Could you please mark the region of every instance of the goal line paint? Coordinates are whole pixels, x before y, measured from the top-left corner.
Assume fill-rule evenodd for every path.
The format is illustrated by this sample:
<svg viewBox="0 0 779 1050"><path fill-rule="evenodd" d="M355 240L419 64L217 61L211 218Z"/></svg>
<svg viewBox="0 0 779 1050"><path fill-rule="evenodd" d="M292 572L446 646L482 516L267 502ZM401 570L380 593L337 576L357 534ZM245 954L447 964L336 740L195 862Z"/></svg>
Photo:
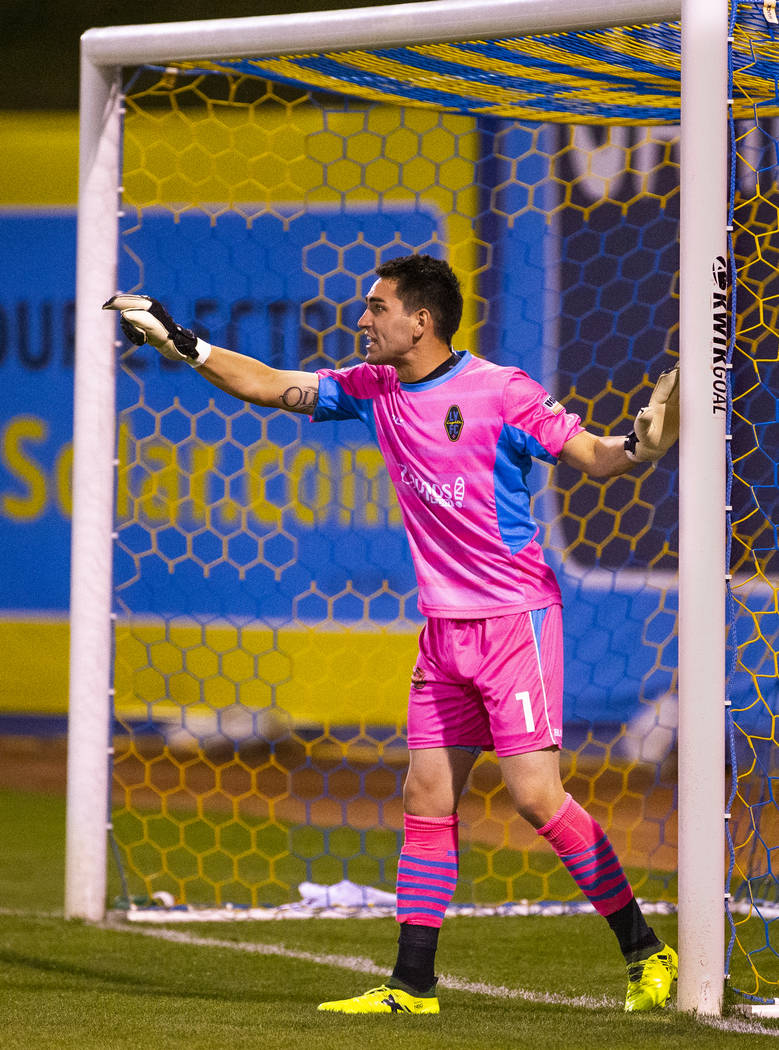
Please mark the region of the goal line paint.
<svg viewBox="0 0 779 1050"><path fill-rule="evenodd" d="M386 976L387 970L366 957L314 952L289 948L281 944L268 944L212 938L190 934L186 931L109 922L100 924L103 929L136 934L193 947L217 949L288 959L380 977ZM439 979L439 987L496 999L521 1001L534 1005L590 1010L605 1009L621 1009L622 1002L610 996L569 996L559 993L538 991L470 981L457 977L442 975ZM747 1019L728 1018L700 1015L698 1019L702 1025L733 1034L779 1036L779 1028L768 1027Z"/></svg>

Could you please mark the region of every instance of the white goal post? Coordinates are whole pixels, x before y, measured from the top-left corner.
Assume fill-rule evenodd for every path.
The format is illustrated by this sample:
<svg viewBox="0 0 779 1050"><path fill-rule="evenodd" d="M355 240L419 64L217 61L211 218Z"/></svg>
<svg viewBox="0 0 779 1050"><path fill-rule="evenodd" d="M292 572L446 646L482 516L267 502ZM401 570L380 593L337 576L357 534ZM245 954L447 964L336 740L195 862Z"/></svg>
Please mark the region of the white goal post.
<svg viewBox="0 0 779 1050"><path fill-rule="evenodd" d="M725 494L725 414L713 409L712 267L726 257L727 73L727 0L524 0L437 0L430 2L307 14L91 29L82 38L77 274L70 679L65 916L99 922L105 914L112 662L111 585L115 455L115 317L99 308L116 290L122 110L121 67L189 59L264 56L310 51L495 37L682 20L681 310L682 430L680 439L679 814L680 1008L714 1015L721 1011L724 977L724 908Z"/></svg>

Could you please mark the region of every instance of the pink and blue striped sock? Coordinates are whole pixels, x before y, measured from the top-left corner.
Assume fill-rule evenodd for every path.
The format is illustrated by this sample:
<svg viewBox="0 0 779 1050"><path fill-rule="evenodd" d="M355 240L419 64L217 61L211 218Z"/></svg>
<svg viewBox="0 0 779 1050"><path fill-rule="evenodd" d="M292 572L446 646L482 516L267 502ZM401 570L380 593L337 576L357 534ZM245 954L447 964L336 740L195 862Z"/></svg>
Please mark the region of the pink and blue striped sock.
<svg viewBox="0 0 779 1050"><path fill-rule="evenodd" d="M397 922L414 925L440 927L455 890L458 873L458 818L456 814L441 818L420 817L406 814L404 818L404 842L399 861L397 880Z"/></svg>
<svg viewBox="0 0 779 1050"><path fill-rule="evenodd" d="M633 892L610 842L600 825L568 794L564 803L551 820L538 831L551 845L584 894L602 916L607 917L630 903L633 898Z"/></svg>

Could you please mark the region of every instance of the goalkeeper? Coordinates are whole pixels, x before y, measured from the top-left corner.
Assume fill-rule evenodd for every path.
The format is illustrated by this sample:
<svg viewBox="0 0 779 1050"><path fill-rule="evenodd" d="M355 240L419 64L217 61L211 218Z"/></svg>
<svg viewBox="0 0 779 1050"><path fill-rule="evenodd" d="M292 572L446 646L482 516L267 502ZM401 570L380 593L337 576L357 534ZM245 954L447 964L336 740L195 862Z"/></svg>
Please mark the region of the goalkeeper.
<svg viewBox="0 0 779 1050"><path fill-rule="evenodd" d="M173 321L159 302L146 296L117 294L104 307L120 311L122 331L136 344L148 342L167 357L189 363L209 382L247 402L309 415L314 420L361 419L381 449L400 502L418 579L420 609L426 619L410 684L408 715L409 765L404 786L404 837L397 877L398 952L394 969L383 985L351 999L322 1003L318 1009L346 1013L437 1013L435 957L440 927L454 892L458 873L458 802L480 749L495 750L506 787L519 814L551 845L580 888L614 932L627 965L626 1011L646 1010L666 1005L677 973L677 956L648 926L605 832L563 788L558 764L562 737L563 653L560 588L538 542L538 529L531 517L528 475L532 460L562 462L598 478L623 474L637 464L657 461L678 435L678 368L663 374L628 436L597 437L582 428L580 420L519 368L500 367L450 347L462 315L462 297L455 275L446 263L424 255L409 255L380 264L357 326L364 339L365 361L353 368L312 373L274 369L256 360L206 343Z"/></svg>

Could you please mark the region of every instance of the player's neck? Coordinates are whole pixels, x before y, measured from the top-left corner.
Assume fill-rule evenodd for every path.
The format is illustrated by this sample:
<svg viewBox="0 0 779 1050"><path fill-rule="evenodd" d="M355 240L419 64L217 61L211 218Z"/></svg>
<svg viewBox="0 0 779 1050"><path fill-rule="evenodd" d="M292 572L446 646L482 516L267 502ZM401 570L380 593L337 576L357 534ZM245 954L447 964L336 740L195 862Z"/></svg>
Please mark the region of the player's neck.
<svg viewBox="0 0 779 1050"><path fill-rule="evenodd" d="M431 371L420 379L412 383L404 380L404 385L419 385L439 378L453 369L460 360L460 357L452 350L448 357Z"/></svg>
<svg viewBox="0 0 779 1050"><path fill-rule="evenodd" d="M421 382L431 377L431 375L453 358L453 352L447 344L436 344L436 346L414 355L409 355L395 367L400 381L408 384Z"/></svg>

